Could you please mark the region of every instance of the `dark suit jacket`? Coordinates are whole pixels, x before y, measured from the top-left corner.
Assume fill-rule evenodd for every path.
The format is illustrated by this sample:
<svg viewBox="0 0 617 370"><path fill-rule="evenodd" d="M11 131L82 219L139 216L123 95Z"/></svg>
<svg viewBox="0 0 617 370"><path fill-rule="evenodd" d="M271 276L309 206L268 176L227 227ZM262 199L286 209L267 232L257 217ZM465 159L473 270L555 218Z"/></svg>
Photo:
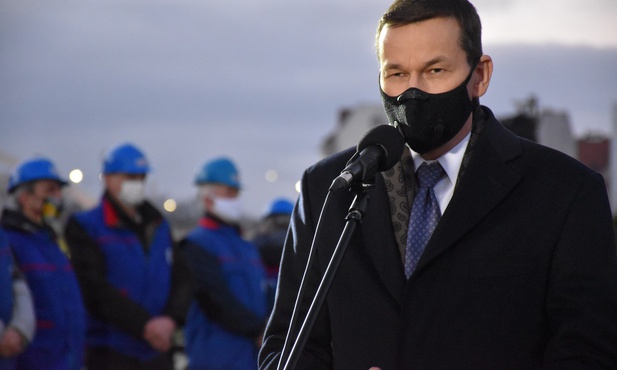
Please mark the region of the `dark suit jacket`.
<svg viewBox="0 0 617 370"><path fill-rule="evenodd" d="M394 238L387 191L381 175L377 175L365 218L353 236L298 365L298 369L335 369L368 370L372 365L386 369L442 369L617 368L617 261L611 217L604 181L601 176L566 155L519 138L508 131L484 108L488 118L484 129L477 135L474 150L459 180L453 196L409 281L405 279L400 255ZM267 330L260 358L261 369L274 369L284 341L298 288L306 263L316 225L330 182L338 175L353 152L348 150L321 161L306 171L302 181L302 192L293 219L283 257L277 302ZM340 191L333 194L321 224L322 229L316 242L316 262L306 283L313 293L341 234L352 197L350 192ZM298 314L303 317L313 294L309 293Z"/></svg>

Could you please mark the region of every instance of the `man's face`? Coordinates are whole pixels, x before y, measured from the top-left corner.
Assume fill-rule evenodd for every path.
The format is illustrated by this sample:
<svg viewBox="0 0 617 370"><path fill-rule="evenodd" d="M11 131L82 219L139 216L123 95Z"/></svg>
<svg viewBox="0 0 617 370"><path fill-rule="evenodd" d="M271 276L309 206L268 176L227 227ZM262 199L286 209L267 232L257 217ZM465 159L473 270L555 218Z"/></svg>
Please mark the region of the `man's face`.
<svg viewBox="0 0 617 370"><path fill-rule="evenodd" d="M239 195L239 190L237 189L224 184L211 184L211 191L212 189L211 195L212 195L217 198L228 199L233 199L238 197Z"/></svg>
<svg viewBox="0 0 617 370"><path fill-rule="evenodd" d="M206 211L216 213L215 206L215 199L224 200L232 200L238 198L239 194L239 190L224 184L207 184L208 190L205 196L200 199L203 203Z"/></svg>
<svg viewBox="0 0 617 370"><path fill-rule="evenodd" d="M465 51L461 48L459 43L460 29L456 20L449 18L435 18L429 20L392 28L387 26L382 29L379 39L380 85L383 91L390 96L398 96L409 88L414 87L428 93L434 94L449 91L460 85L470 72L470 68Z"/></svg>
<svg viewBox="0 0 617 370"><path fill-rule="evenodd" d="M61 184L53 180L38 180L33 185L32 192L26 191L20 194L19 200L22 206L23 213L29 218L38 222L42 215L43 207L45 200L52 197L55 198L61 198L62 196L61 188L62 188Z"/></svg>

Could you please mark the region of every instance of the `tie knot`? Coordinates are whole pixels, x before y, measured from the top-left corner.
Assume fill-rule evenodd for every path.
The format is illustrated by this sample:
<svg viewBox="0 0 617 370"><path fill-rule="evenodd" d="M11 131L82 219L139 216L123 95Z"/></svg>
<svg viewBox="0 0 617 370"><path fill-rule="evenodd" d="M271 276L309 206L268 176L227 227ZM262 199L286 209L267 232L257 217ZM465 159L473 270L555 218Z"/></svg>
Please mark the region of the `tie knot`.
<svg viewBox="0 0 617 370"><path fill-rule="evenodd" d="M416 172L418 183L420 188L433 188L436 183L446 174L439 162L436 161L431 163L422 163Z"/></svg>

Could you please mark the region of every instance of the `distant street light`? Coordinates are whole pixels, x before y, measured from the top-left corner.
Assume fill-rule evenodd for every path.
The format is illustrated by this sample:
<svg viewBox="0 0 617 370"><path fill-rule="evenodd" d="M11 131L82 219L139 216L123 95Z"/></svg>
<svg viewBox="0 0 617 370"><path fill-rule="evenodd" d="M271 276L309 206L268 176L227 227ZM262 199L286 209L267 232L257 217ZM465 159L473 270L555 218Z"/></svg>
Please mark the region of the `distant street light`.
<svg viewBox="0 0 617 370"><path fill-rule="evenodd" d="M271 182L271 183L277 181L278 177L278 173L274 170L268 170L265 175L265 177L266 181Z"/></svg>
<svg viewBox="0 0 617 370"><path fill-rule="evenodd" d="M171 212L170 213L175 211L177 207L177 204L175 200L173 199L169 199L164 202L163 207L167 212Z"/></svg>
<svg viewBox="0 0 617 370"><path fill-rule="evenodd" d="M80 183L83 179L83 173L82 171L78 169L74 169L69 173L69 177L70 181L76 184Z"/></svg>

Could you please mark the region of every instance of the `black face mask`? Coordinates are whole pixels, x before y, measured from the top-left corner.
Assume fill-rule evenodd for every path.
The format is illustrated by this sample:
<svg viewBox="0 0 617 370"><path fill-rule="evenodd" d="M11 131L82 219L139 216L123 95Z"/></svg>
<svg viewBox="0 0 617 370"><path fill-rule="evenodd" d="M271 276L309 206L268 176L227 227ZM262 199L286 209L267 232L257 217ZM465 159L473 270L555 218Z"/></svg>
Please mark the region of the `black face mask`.
<svg viewBox="0 0 617 370"><path fill-rule="evenodd" d="M410 88L397 97L386 95L380 87L383 105L390 124L398 128L411 149L418 153L423 154L441 146L453 138L461 129L474 108L475 104L469 97L467 86L475 68L472 69L465 81L451 91L437 94L430 94L416 88Z"/></svg>

